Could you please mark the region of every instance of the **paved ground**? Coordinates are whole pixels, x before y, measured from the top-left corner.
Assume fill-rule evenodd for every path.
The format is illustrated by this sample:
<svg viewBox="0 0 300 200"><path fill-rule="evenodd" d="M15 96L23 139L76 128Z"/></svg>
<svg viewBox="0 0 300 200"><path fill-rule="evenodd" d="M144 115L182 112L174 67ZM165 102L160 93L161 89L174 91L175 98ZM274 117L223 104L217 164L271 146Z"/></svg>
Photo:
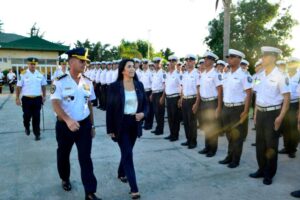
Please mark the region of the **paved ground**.
<svg viewBox="0 0 300 200"><path fill-rule="evenodd" d="M155 136L148 131L144 132L144 136L137 141L134 151L134 156L137 179L143 200L198 200L202 199L217 200L221 199L226 200L232 199L237 200L264 200L268 199L277 200L283 200L294 199L288 195L293 190L300 189L299 175L300 155L295 160L280 154L278 172L271 186L264 186L261 179L257 180L248 178L248 174L255 171L257 167L255 156L255 148L250 145L254 140L255 133L251 130L245 144L240 167L231 169L217 163L226 156L227 142L224 136L219 138L219 149L216 156L212 158L206 158L196 152L203 147L203 135L199 131L198 148L193 150L188 150L179 144L184 141L183 127L181 127L180 138L178 142L171 143L161 138L167 135L169 131L166 124L164 136ZM45 130L42 134L42 141L35 142L32 135L26 137L22 123L22 110L14 104L15 96L9 95L6 87L4 93L0 97L0 199L23 200L75 200L84 198L84 192L81 182L76 146L73 148L71 159L71 182L74 189L70 192L64 192L61 187L56 167L56 144L54 128L55 118L48 99L44 107ZM116 177L116 172L120 156L118 147L105 134L105 112L95 109L95 122L97 126L97 135L93 142L92 156L95 174L98 181L98 193L104 200L122 200L130 199L128 185L119 182ZM248 128L252 129L252 120ZM282 141L279 146L282 147Z"/></svg>

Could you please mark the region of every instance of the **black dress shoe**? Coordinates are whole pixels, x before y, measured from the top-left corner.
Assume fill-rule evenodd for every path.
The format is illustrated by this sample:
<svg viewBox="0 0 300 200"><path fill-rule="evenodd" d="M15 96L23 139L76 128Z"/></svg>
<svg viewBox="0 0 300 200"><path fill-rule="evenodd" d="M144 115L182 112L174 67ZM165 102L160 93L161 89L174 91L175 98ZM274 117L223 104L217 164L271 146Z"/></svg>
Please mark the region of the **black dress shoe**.
<svg viewBox="0 0 300 200"><path fill-rule="evenodd" d="M188 142L184 142L180 144L183 146L188 146Z"/></svg>
<svg viewBox="0 0 300 200"><path fill-rule="evenodd" d="M178 140L178 138L170 138L170 141L173 142Z"/></svg>
<svg viewBox="0 0 300 200"><path fill-rule="evenodd" d="M188 149L193 149L197 147L197 144L192 144L194 145L188 145Z"/></svg>
<svg viewBox="0 0 300 200"><path fill-rule="evenodd" d="M132 192L129 192L130 195L131 193L131 199L140 199L141 197L142 196L138 193L132 194Z"/></svg>
<svg viewBox="0 0 300 200"><path fill-rule="evenodd" d="M291 191L291 196L298 198L300 198L300 190L292 192Z"/></svg>
<svg viewBox="0 0 300 200"><path fill-rule="evenodd" d="M256 143L252 143L251 146L256 146Z"/></svg>
<svg viewBox="0 0 300 200"><path fill-rule="evenodd" d="M205 148L201 150L197 153L202 154L207 154L209 152L207 148Z"/></svg>
<svg viewBox="0 0 300 200"><path fill-rule="evenodd" d="M153 128L149 127L145 127L142 129L147 130L151 130Z"/></svg>
<svg viewBox="0 0 300 200"><path fill-rule="evenodd" d="M249 177L254 178L263 178L264 176L264 174L258 171L257 171L254 173L249 174Z"/></svg>
<svg viewBox="0 0 300 200"><path fill-rule="evenodd" d="M295 158L296 157L296 153L294 151L293 153L289 153L288 156L291 158Z"/></svg>
<svg viewBox="0 0 300 200"><path fill-rule="evenodd" d="M214 157L216 153L212 152L208 152L206 155L206 157Z"/></svg>
<svg viewBox="0 0 300 200"><path fill-rule="evenodd" d="M264 178L263 180L263 184L267 185L271 185L272 183L272 179L270 178Z"/></svg>
<svg viewBox="0 0 300 200"><path fill-rule="evenodd" d="M228 164L228 168L235 168L239 166L239 164L235 162L232 162Z"/></svg>
<svg viewBox="0 0 300 200"><path fill-rule="evenodd" d="M219 161L219 164L227 164L231 163L231 159L227 157L223 160Z"/></svg>
<svg viewBox="0 0 300 200"><path fill-rule="evenodd" d="M163 135L163 133L161 132L157 132L153 134L157 135Z"/></svg>
<svg viewBox="0 0 300 200"><path fill-rule="evenodd" d="M30 134L30 130L29 129L25 129L25 133L28 137Z"/></svg>
<svg viewBox="0 0 300 200"><path fill-rule="evenodd" d="M284 148L279 151L277 152L280 154L288 154L289 152Z"/></svg>
<svg viewBox="0 0 300 200"><path fill-rule="evenodd" d="M128 180L126 176L123 177L119 176L118 178L121 182L126 183L128 182Z"/></svg>
<svg viewBox="0 0 300 200"><path fill-rule="evenodd" d="M163 139L170 140L171 138L171 136L168 136Z"/></svg>
<svg viewBox="0 0 300 200"><path fill-rule="evenodd" d="M72 187L69 181L62 181L62 188L66 191L71 191Z"/></svg>
<svg viewBox="0 0 300 200"><path fill-rule="evenodd" d="M38 141L40 140L40 136L35 136L35 140Z"/></svg>
<svg viewBox="0 0 300 200"><path fill-rule="evenodd" d="M85 199L88 200L102 200L102 199L98 197L93 193L91 194L87 194Z"/></svg>
<svg viewBox="0 0 300 200"><path fill-rule="evenodd" d="M151 131L151 133L155 133L154 134L158 132L156 130L152 130L154 131Z"/></svg>

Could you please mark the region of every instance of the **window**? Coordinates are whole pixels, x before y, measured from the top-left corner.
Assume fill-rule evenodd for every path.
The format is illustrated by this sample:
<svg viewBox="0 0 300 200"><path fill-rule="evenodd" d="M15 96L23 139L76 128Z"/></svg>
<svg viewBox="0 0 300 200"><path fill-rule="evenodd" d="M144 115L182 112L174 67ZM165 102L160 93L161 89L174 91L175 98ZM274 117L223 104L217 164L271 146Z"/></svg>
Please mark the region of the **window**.
<svg viewBox="0 0 300 200"><path fill-rule="evenodd" d="M12 64L25 64L26 63L24 59L20 58L12 58L11 61Z"/></svg>
<svg viewBox="0 0 300 200"><path fill-rule="evenodd" d="M7 63L7 58L3 58L3 62L6 63Z"/></svg>
<svg viewBox="0 0 300 200"><path fill-rule="evenodd" d="M58 62L54 59L47 59L47 64L52 65L56 65L57 63Z"/></svg>
<svg viewBox="0 0 300 200"><path fill-rule="evenodd" d="M39 59L38 62L38 64L46 64L46 60L44 59Z"/></svg>

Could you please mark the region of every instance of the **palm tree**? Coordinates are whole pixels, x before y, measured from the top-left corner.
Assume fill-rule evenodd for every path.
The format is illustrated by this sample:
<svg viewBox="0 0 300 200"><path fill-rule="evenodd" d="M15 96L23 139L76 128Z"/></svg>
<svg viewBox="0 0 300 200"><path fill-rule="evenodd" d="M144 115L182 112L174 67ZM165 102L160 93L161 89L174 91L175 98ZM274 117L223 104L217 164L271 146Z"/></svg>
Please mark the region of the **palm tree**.
<svg viewBox="0 0 300 200"><path fill-rule="evenodd" d="M223 36L223 59L225 59L226 55L227 55L230 43L230 8L232 0L222 0L224 8L224 19ZM219 1L220 0L216 0L216 9L217 9Z"/></svg>

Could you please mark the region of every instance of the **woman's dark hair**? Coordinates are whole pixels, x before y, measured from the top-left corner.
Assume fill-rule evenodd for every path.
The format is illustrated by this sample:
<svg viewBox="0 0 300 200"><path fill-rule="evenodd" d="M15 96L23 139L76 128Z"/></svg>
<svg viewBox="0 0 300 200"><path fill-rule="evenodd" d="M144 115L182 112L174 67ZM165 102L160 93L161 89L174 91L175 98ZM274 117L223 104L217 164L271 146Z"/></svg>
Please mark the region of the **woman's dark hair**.
<svg viewBox="0 0 300 200"><path fill-rule="evenodd" d="M120 63L119 62L118 75L117 81L123 80L123 75L122 71L123 72L125 67L128 61L129 62L133 62L134 64L134 60L132 59L122 59ZM139 81L138 80L138 76L137 78L136 72L133 78L133 80Z"/></svg>

